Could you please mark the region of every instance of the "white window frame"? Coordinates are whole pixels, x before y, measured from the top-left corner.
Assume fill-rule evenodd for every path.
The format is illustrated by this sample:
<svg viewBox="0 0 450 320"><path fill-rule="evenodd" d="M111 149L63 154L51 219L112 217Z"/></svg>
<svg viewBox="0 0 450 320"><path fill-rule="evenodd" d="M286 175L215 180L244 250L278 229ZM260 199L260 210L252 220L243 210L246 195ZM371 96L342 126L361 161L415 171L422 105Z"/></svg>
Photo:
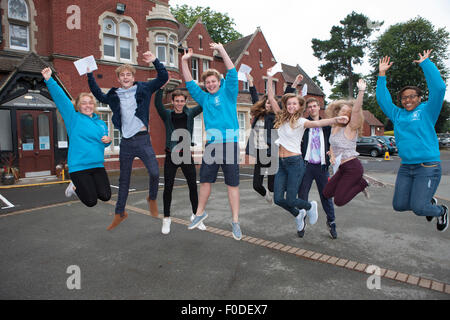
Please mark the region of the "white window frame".
<svg viewBox="0 0 450 320"><path fill-rule="evenodd" d="M194 150L202 150L203 144L203 121L202 114L198 114L194 119L194 124L192 137L192 141L195 145L194 146Z"/></svg>
<svg viewBox="0 0 450 320"><path fill-rule="evenodd" d="M209 60L205 59L203 59L203 61L202 65L203 69L202 68L203 72L204 72L209 69Z"/></svg>
<svg viewBox="0 0 450 320"><path fill-rule="evenodd" d="M246 139L246 118L247 112L242 111L238 111L238 115L239 133L239 142L241 146L244 145L245 145Z"/></svg>
<svg viewBox="0 0 450 320"><path fill-rule="evenodd" d="M17 16L13 16L9 9L10 9L10 2L11 0L7 0L7 18L9 26L8 28L9 36L8 34L9 40L9 48L11 49L23 51L30 51L30 14L29 5L27 1L23 0L14 0L19 1L25 5L26 13L26 18L22 18ZM11 39L13 35L13 31L14 27L25 28L26 30L26 47L12 45Z"/></svg>
<svg viewBox="0 0 450 320"><path fill-rule="evenodd" d="M102 19L102 37L103 55L104 59L109 60L122 62L129 63L133 63L134 59L134 50L136 43L135 44L134 28L132 23L125 19L120 21L116 21L113 17L107 16ZM108 55L105 52L105 38L113 39L114 43L114 56ZM130 53L130 58L125 58L121 56L121 45L122 41L126 41L130 43L129 51ZM105 32L105 24L106 20L110 20L114 25L112 32ZM121 26L126 24L129 28L129 35L125 35L121 33Z"/></svg>
<svg viewBox="0 0 450 320"><path fill-rule="evenodd" d="M195 82L198 82L199 80L199 60L200 59L192 57L194 58L191 58L191 69L192 77Z"/></svg>
<svg viewBox="0 0 450 320"><path fill-rule="evenodd" d="M113 116L111 109L107 105L97 101L98 106L97 111L99 116L106 124L108 129L108 133L112 140L111 145L107 148L105 148L105 154L110 155L115 155L119 154L120 150L120 142L122 137L120 131L113 126L112 119L112 114ZM107 121L103 120L106 115ZM114 139L118 139L117 143ZM116 135L119 138L115 138Z"/></svg>

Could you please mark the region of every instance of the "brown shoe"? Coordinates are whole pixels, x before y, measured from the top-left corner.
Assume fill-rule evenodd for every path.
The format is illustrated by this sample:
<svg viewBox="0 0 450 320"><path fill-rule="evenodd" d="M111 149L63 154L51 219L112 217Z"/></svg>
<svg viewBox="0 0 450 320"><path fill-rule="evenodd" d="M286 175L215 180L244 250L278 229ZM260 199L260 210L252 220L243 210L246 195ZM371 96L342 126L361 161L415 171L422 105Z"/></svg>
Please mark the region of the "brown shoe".
<svg viewBox="0 0 450 320"><path fill-rule="evenodd" d="M120 214L116 214L115 213L114 218L110 226L107 227L107 230L111 230L115 228L117 226L124 220L129 216L125 210L122 215Z"/></svg>
<svg viewBox="0 0 450 320"><path fill-rule="evenodd" d="M158 210L157 201L158 200L152 200L148 197L147 196L147 201L149 205L149 210L152 216L157 218L159 214Z"/></svg>

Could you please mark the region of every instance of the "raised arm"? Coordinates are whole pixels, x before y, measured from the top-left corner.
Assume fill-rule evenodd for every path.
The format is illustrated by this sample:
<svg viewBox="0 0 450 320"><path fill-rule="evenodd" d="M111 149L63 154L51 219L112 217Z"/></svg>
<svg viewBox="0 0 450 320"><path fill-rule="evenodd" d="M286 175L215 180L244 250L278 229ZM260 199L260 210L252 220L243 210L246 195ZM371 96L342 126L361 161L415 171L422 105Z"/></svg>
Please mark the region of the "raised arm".
<svg viewBox="0 0 450 320"><path fill-rule="evenodd" d="M144 62L149 63L153 63L157 72L157 78L150 81L149 83L153 91L155 91L162 87L164 85L165 85L169 78L168 72L164 66L156 57L151 51L148 51L143 54L143 58Z"/></svg>
<svg viewBox="0 0 450 320"><path fill-rule="evenodd" d="M92 72L88 72L87 74L88 80L88 84L91 92L97 99L98 100L103 103L108 103L108 100L106 94L104 94L97 84L94 76Z"/></svg>
<svg viewBox="0 0 450 320"><path fill-rule="evenodd" d="M164 106L162 102L163 92L164 91L162 88L158 90L155 96L155 106L157 111L159 115L163 121L166 119L167 115L167 111Z"/></svg>
<svg viewBox="0 0 450 320"><path fill-rule="evenodd" d="M267 85L267 89L268 99L272 108L275 114L281 112L281 108L280 108L278 103L276 99L275 98L273 88L273 77L268 75Z"/></svg>
<svg viewBox="0 0 450 320"><path fill-rule="evenodd" d="M248 81L250 94L251 96L252 104L255 104L259 99L257 91L255 86L254 85L253 77L249 74L246 74L247 79Z"/></svg>
<svg viewBox="0 0 450 320"><path fill-rule="evenodd" d="M376 93L376 97L377 101L381 108L384 114L392 121L394 120L394 113L399 111L400 109L392 102L392 98L387 88L386 72L393 64L393 62L390 62L390 57L386 56L379 60L379 76L377 82Z"/></svg>
<svg viewBox="0 0 450 320"><path fill-rule="evenodd" d="M220 53L221 56L228 71L229 70L235 68L235 67L229 56L221 43L211 43L210 46L211 49L216 50Z"/></svg>
<svg viewBox="0 0 450 320"><path fill-rule="evenodd" d="M184 50L184 54L182 57L182 72L184 79L186 83L191 81L193 80L192 75L189 68L188 62L191 58L193 54L193 50L192 48L188 48L188 51Z"/></svg>
<svg viewBox="0 0 450 320"><path fill-rule="evenodd" d="M44 78L46 84L51 96L54 101L64 120L66 127L69 131L70 126L69 125L76 113L73 105L71 101L67 96L62 89L51 76L52 76L52 70L49 68L44 68L41 72Z"/></svg>
<svg viewBox="0 0 450 320"><path fill-rule="evenodd" d="M337 117L312 121L308 120L304 123L304 127L307 128L330 126L334 124L339 124L337 123L345 124L349 121L347 116L337 116Z"/></svg>
<svg viewBox="0 0 450 320"><path fill-rule="evenodd" d="M419 60L414 60L414 62L419 64L423 71L426 79L429 92L428 100L427 105L427 111L431 112L433 117L433 121L437 121L442 107L445 95L446 90L446 86L441 76L439 71L434 63L433 64L429 58L432 50L428 50L423 52L422 56L419 52Z"/></svg>
<svg viewBox="0 0 450 320"><path fill-rule="evenodd" d="M363 79L360 79L357 84L358 90L358 94L352 110L352 114L351 119L348 125L349 125L352 130L356 130L359 128L361 121L363 117L363 111L362 107L363 103L364 95L366 88L367 84L366 83Z"/></svg>

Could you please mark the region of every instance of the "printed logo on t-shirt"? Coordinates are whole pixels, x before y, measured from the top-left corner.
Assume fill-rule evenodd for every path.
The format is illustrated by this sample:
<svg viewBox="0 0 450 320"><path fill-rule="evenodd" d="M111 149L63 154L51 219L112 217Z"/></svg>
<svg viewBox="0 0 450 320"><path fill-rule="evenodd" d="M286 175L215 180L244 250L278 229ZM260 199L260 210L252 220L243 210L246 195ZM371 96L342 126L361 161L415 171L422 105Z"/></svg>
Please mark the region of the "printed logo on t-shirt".
<svg viewBox="0 0 450 320"><path fill-rule="evenodd" d="M219 107L220 105L220 97L218 96L217 95L214 99L214 103L215 107Z"/></svg>
<svg viewBox="0 0 450 320"><path fill-rule="evenodd" d="M410 119L412 121L420 121L421 119L421 111L423 110L418 110L416 111L415 111L411 114Z"/></svg>

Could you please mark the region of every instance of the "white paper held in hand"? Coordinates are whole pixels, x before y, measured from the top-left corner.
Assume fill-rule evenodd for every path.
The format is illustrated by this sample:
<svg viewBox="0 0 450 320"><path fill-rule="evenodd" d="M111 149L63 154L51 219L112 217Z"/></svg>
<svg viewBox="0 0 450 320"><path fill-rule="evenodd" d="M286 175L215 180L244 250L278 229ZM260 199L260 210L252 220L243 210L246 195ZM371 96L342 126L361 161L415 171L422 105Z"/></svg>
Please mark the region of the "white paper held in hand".
<svg viewBox="0 0 450 320"><path fill-rule="evenodd" d="M246 74L250 74L252 68L247 65L243 64L242 63L238 72L238 80L241 81L247 82L247 79Z"/></svg>
<svg viewBox="0 0 450 320"><path fill-rule="evenodd" d="M271 68L271 72L268 72L268 75L271 76L275 75L276 73L284 71L282 69L281 63L277 63Z"/></svg>
<svg viewBox="0 0 450 320"><path fill-rule="evenodd" d="M91 72L98 69L97 65L93 56L92 55L81 59L74 62L75 67L76 67L78 72L80 76L86 74L87 72L87 68L89 68L90 72Z"/></svg>

